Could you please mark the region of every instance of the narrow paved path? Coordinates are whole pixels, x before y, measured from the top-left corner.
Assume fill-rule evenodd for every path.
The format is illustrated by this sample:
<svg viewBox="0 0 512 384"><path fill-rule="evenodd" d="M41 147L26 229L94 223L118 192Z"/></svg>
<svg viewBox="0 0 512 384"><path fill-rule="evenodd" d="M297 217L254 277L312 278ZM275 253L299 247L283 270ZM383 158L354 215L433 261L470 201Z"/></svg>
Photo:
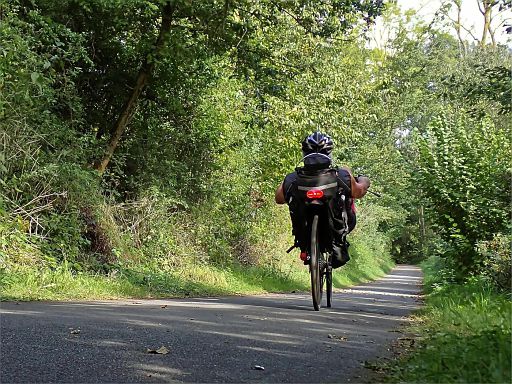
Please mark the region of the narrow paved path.
<svg viewBox="0 0 512 384"><path fill-rule="evenodd" d="M358 381L362 363L388 354L389 344L401 334L395 333L411 311L419 307L418 295L421 289L421 271L413 266L398 266L387 276L380 280L335 293L333 309L322 308L320 312L313 311L309 294L274 294L258 296L160 300L137 300L94 302L54 302L0 303L0 383L23 382L96 383L101 382L230 382L309 383ZM169 350L168 354L147 354L147 349L155 350L162 346Z"/></svg>

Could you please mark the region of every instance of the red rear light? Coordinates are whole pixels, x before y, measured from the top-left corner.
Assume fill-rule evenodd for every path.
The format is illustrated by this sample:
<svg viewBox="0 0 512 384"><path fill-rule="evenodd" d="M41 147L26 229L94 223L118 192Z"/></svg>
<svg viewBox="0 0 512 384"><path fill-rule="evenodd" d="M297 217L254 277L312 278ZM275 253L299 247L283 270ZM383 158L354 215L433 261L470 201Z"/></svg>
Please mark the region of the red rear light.
<svg viewBox="0 0 512 384"><path fill-rule="evenodd" d="M323 197L324 195L323 191L322 190L318 190L315 189L307 191L306 196L310 199L319 199Z"/></svg>

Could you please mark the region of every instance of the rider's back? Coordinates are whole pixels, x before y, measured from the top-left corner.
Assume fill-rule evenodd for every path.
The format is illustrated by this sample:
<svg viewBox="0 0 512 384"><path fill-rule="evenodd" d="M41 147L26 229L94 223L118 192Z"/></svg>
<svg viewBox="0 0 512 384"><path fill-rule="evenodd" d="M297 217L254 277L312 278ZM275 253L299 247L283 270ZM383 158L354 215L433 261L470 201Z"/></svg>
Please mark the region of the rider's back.
<svg viewBox="0 0 512 384"><path fill-rule="evenodd" d="M307 191L313 189L322 190L326 207L326 216L333 239L347 234L350 222L346 213L350 206L351 194L350 185L350 173L344 169L333 168L307 164L303 167L297 168L295 171L287 175L283 184L286 201L289 207L292 220L293 232L296 239L296 245L303 250L307 247L306 196Z"/></svg>

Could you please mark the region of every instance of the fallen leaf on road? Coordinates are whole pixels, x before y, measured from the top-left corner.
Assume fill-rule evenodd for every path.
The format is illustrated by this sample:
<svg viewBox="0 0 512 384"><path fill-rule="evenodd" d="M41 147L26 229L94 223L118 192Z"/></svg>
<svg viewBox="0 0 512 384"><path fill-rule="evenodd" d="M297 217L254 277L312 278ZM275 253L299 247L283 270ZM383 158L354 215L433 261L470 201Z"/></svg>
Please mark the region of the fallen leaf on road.
<svg viewBox="0 0 512 384"><path fill-rule="evenodd" d="M342 341L347 341L347 338L346 337L333 334L329 334L327 338L334 339Z"/></svg>
<svg viewBox="0 0 512 384"><path fill-rule="evenodd" d="M165 347L163 346L156 350L155 350L148 348L146 351L147 353L152 354L168 354L169 352L169 350Z"/></svg>
<svg viewBox="0 0 512 384"><path fill-rule="evenodd" d="M156 352L158 354L168 354L169 352L169 350L165 347L163 346L159 348Z"/></svg>

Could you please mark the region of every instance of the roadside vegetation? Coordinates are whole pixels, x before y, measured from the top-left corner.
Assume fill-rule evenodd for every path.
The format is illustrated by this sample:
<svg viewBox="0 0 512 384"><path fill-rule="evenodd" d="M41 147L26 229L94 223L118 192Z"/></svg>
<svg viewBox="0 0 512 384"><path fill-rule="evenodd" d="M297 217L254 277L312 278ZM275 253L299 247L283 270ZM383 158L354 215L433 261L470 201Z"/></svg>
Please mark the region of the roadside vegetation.
<svg viewBox="0 0 512 384"><path fill-rule="evenodd" d="M2 43L0 113L0 297L8 300L171 296L305 290L309 287L306 268L299 262L297 252L284 253L292 243L287 207L275 207L272 192L300 160L300 141L310 131L324 126L338 141L337 162L364 169L364 157L350 159L343 153L355 138L371 132L356 111L365 107L363 98L341 115L326 114L335 98L344 104L359 86L357 78L366 84L365 94L372 92L371 73L363 69L370 54L355 43L326 43L330 37L355 36L365 30L364 16L370 20L383 10L380 4L352 2L344 8L333 3L326 8L334 23L337 14L345 14L346 25L300 25L289 15L301 11L307 20L316 6L306 9L290 4L244 2L226 8L219 2L113 1L18 1L0 2ZM396 212L370 197L362 202L359 228L352 240L353 260L348 267L336 273L337 286L368 280L387 272L391 265L391 238L405 211ZM340 76L327 94L324 87ZM130 122L122 121L120 116L130 116ZM342 123L348 117L353 123Z"/></svg>
<svg viewBox="0 0 512 384"><path fill-rule="evenodd" d="M0 300L148 297L258 293L310 289L307 271L295 253L284 253L292 243L287 209L273 202L274 189L300 161L300 143L307 134L318 129L330 134L335 142L334 162L371 177L373 189L383 197L369 195L357 202L358 225L350 236L352 261L335 273L335 285L339 287L381 276L396 262L418 263L431 256L442 263L427 269L427 279L434 275L441 280L427 281L427 303L420 332L426 345L412 356L403 380L472 382L507 379L510 372L510 346L503 345L510 332L511 255L511 209L512 153L510 49L496 40L501 13L511 11L510 1L479 1L486 33L467 41L461 33L470 27L454 22L461 9L461 1L446 1L433 20L420 20L412 11L402 12L392 1L265 1L65 0L0 0ZM371 40L371 27L376 18L382 16L385 39ZM488 368L472 362L479 353ZM447 364L460 370L440 372ZM455 364L455 355L468 364ZM428 377L418 375L423 366Z"/></svg>
<svg viewBox="0 0 512 384"><path fill-rule="evenodd" d="M290 255L284 252L293 241L288 233L283 233L281 241L267 244L265 248L257 250L267 262L253 263L255 265L243 265L236 263L225 265L216 265L191 259L184 261L179 265L163 265L157 261L141 257L137 260L131 260L109 266L108 272L94 272L78 270L78 266L65 262L52 268L34 268L30 266L18 266L7 273L5 271L0 275L2 287L1 300L57 300L90 299L143 298L161 298L195 296L242 294L255 294L273 292L309 291L310 287L309 273L296 254ZM360 250L357 244L365 244L361 238L355 238L352 255L353 259L346 267L335 272L333 283L335 287L340 288L375 279L390 271L393 265L391 257L374 258L375 253L380 251L363 246ZM288 215L276 211L276 218L284 227L288 227ZM266 252L273 256L266 256Z"/></svg>
<svg viewBox="0 0 512 384"><path fill-rule="evenodd" d="M452 383L457 382L474 383L509 383L512 379L511 352L512 306L509 293L497 293L490 281L484 278L473 278L464 284L455 284L449 281L451 277L444 274L446 271L440 258L431 258L422 264L426 279L426 304L408 331L419 336L413 339L417 344L413 351L387 368L392 382L423 383Z"/></svg>

